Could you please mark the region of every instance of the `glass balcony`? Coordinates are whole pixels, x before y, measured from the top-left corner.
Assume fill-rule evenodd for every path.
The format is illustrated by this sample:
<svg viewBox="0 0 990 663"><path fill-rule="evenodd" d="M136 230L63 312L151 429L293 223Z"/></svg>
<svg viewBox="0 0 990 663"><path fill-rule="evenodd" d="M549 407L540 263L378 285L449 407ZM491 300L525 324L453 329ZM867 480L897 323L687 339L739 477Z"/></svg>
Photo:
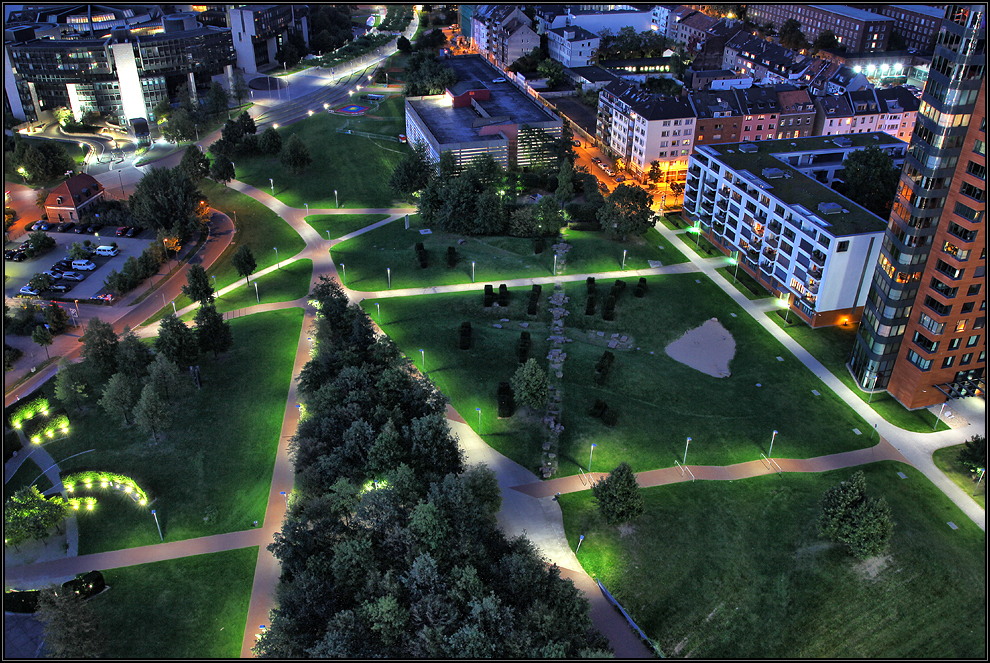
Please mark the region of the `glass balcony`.
<svg viewBox="0 0 990 663"><path fill-rule="evenodd" d="M777 234L779 234L781 230L781 223L777 221L770 221L767 226L769 230Z"/></svg>
<svg viewBox="0 0 990 663"><path fill-rule="evenodd" d="M811 257L814 262L820 265L824 265L826 257L825 255L818 251L813 251Z"/></svg>

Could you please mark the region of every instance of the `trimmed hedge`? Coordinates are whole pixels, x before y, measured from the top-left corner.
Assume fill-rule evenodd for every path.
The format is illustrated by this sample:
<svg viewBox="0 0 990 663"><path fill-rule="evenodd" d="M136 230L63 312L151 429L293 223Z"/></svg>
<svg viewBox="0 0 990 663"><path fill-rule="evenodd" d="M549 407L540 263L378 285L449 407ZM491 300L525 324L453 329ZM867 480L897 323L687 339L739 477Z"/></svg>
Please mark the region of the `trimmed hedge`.
<svg viewBox="0 0 990 663"><path fill-rule="evenodd" d="M603 319L607 321L614 321L615 317L615 306L616 300L615 296L610 294L606 299L603 307L602 314Z"/></svg>
<svg viewBox="0 0 990 663"><path fill-rule="evenodd" d="M518 343L517 351L519 364L523 364L528 360L531 347L531 339L529 331L522 331Z"/></svg>
<svg viewBox="0 0 990 663"><path fill-rule="evenodd" d="M595 368L595 375L594 380L596 384L600 386L604 384L614 362L614 354L606 350L596 363Z"/></svg>
<svg viewBox="0 0 990 663"><path fill-rule="evenodd" d="M593 293L589 293L586 304L586 308L585 315L594 315L596 307L596 298Z"/></svg>
<svg viewBox="0 0 990 663"><path fill-rule="evenodd" d="M498 386L497 396L498 408L498 417L503 418L512 416L515 408L514 395L509 382L500 382Z"/></svg>
<svg viewBox="0 0 990 663"><path fill-rule="evenodd" d="M641 298L645 297L647 289L647 283L645 277L641 277L634 291L634 297Z"/></svg>
<svg viewBox="0 0 990 663"><path fill-rule="evenodd" d="M447 250L447 265L450 269L455 266L457 262L457 253L455 247L451 246Z"/></svg>
<svg viewBox="0 0 990 663"><path fill-rule="evenodd" d="M498 297L498 303L500 307L507 307L509 304L509 292L506 284L500 284L499 288Z"/></svg>
<svg viewBox="0 0 990 663"><path fill-rule="evenodd" d="M539 237L534 240L534 254L541 254L545 249L545 241L543 237Z"/></svg>
<svg viewBox="0 0 990 663"><path fill-rule="evenodd" d="M461 324L460 331L459 348L462 350L470 349L472 332L471 324L468 320Z"/></svg>
<svg viewBox="0 0 990 663"><path fill-rule="evenodd" d="M609 409L601 416L602 423L609 427L614 427L618 420L618 413L613 409Z"/></svg>
<svg viewBox="0 0 990 663"><path fill-rule="evenodd" d="M484 287L484 307L491 307L495 300L495 297L493 287L491 284L486 284Z"/></svg>
<svg viewBox="0 0 990 663"><path fill-rule="evenodd" d="M596 284L595 277L587 277L586 282L587 291L588 295L594 295L596 291Z"/></svg>
<svg viewBox="0 0 990 663"><path fill-rule="evenodd" d="M419 264L420 268L424 269L428 267L429 263L429 255L425 248L423 243L421 242L415 244L415 250Z"/></svg>
<svg viewBox="0 0 990 663"><path fill-rule="evenodd" d="M594 418L601 418L603 414L607 411L608 407L604 401L600 399L596 399L593 404L589 411L589 415Z"/></svg>

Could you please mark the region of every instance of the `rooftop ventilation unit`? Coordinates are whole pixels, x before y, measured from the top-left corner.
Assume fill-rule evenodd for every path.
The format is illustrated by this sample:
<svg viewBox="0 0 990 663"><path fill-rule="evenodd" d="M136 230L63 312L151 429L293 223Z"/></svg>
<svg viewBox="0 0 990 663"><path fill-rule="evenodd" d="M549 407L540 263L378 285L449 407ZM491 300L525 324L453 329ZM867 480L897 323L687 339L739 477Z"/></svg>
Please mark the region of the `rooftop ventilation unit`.
<svg viewBox="0 0 990 663"><path fill-rule="evenodd" d="M843 211L842 206L838 204L833 202L823 202L818 205L818 211L826 215L835 214L839 213Z"/></svg>
<svg viewBox="0 0 990 663"><path fill-rule="evenodd" d="M840 147L852 147L852 142L851 138L843 136L832 138L833 143Z"/></svg>
<svg viewBox="0 0 990 663"><path fill-rule="evenodd" d="M778 179L783 178L787 175L782 169L776 168L763 168L762 173L763 177L769 179Z"/></svg>
<svg viewBox="0 0 990 663"><path fill-rule="evenodd" d="M743 143L738 147L739 151L747 154L754 153L758 152L758 146L752 143Z"/></svg>

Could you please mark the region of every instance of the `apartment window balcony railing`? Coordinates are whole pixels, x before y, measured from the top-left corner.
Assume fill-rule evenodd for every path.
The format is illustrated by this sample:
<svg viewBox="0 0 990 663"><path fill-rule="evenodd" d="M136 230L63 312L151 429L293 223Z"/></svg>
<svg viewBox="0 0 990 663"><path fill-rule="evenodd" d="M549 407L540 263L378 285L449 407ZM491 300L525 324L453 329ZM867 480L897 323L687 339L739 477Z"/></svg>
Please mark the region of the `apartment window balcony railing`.
<svg viewBox="0 0 990 663"><path fill-rule="evenodd" d="M781 230L781 223L777 221L770 221L767 226L769 230L776 234L779 234Z"/></svg>
<svg viewBox="0 0 990 663"><path fill-rule="evenodd" d="M742 200L741 194L737 193L733 193L731 196L732 201L738 204L740 204Z"/></svg>
<svg viewBox="0 0 990 663"><path fill-rule="evenodd" d="M703 200L701 204L701 208L703 209L711 216L713 212L713 204L710 203Z"/></svg>
<svg viewBox="0 0 990 663"><path fill-rule="evenodd" d="M808 271L808 275L816 279L820 279L823 273L823 269L816 265L811 267Z"/></svg>
<svg viewBox="0 0 990 663"><path fill-rule="evenodd" d="M714 190L709 189L705 189L702 194L703 199L708 201L714 203L715 198L715 194Z"/></svg>
<svg viewBox="0 0 990 663"><path fill-rule="evenodd" d="M717 221L713 221L712 226L714 232L720 235L724 234L725 228L725 223Z"/></svg>
<svg viewBox="0 0 990 663"><path fill-rule="evenodd" d="M720 199L716 204L716 206L720 209L724 211L727 210L728 204L726 200L724 199Z"/></svg>
<svg viewBox="0 0 990 663"><path fill-rule="evenodd" d="M754 220L752 216L748 214L744 214L742 220L742 224L746 226L752 227L754 223Z"/></svg>
<svg viewBox="0 0 990 663"><path fill-rule="evenodd" d="M811 255L811 259L816 263L820 265L824 265L825 260L826 256L820 252L814 250Z"/></svg>
<svg viewBox="0 0 990 663"><path fill-rule="evenodd" d="M767 245L776 248L779 246L779 239L776 235L771 235L767 233L764 238Z"/></svg>
<svg viewBox="0 0 990 663"><path fill-rule="evenodd" d="M700 176L701 170L702 169L698 166L693 166L688 169L688 174L696 176Z"/></svg>
<svg viewBox="0 0 990 663"><path fill-rule="evenodd" d="M768 274L772 274L773 262L769 260L764 260L760 262L760 270Z"/></svg>
<svg viewBox="0 0 990 663"><path fill-rule="evenodd" d="M767 258L771 260L775 260L776 254L776 250L768 246L763 248L762 255Z"/></svg>
<svg viewBox="0 0 990 663"><path fill-rule="evenodd" d="M816 294L819 292L819 288L820 284L818 281L813 281L808 285L808 289L811 293Z"/></svg>

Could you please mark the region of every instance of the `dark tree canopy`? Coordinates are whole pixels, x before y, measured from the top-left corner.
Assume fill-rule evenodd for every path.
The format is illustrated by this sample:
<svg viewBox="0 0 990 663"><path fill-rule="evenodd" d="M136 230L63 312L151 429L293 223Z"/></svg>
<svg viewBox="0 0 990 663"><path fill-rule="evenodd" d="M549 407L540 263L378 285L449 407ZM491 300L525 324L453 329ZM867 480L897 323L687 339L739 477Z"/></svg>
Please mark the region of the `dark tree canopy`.
<svg viewBox="0 0 990 663"><path fill-rule="evenodd" d="M963 448L959 451L958 458L959 462L974 472L978 472L982 469L987 469L987 450L986 437L983 435L975 435L965 442Z"/></svg>
<svg viewBox="0 0 990 663"><path fill-rule="evenodd" d="M893 533L893 524L891 520L889 507L883 498L869 498L866 493L866 481L864 473L860 469L850 479L828 489L823 495L820 502L819 532L821 536L848 545L851 553L858 558L862 559L881 554L886 550Z"/></svg>
<svg viewBox="0 0 990 663"><path fill-rule="evenodd" d="M202 196L191 179L177 167L172 169L166 168L153 168L145 174L137 184L129 201L130 209L135 221L140 227L161 230L183 242L205 222L206 211L201 204Z"/></svg>
<svg viewBox="0 0 990 663"><path fill-rule="evenodd" d="M200 350L204 352L212 352L215 357L229 349L233 344L233 337L229 322L226 322L211 301L202 305L197 311L195 321L197 326L196 335Z"/></svg>
<svg viewBox="0 0 990 663"><path fill-rule="evenodd" d="M209 160L201 151L197 145L192 144L187 147L179 164L178 169L193 182L197 182L209 174L210 164Z"/></svg>
<svg viewBox="0 0 990 663"><path fill-rule="evenodd" d="M620 239L624 241L628 235L641 235L653 225L653 213L651 207L654 198L640 187L628 186L624 184L619 184L606 200L604 206L598 210L597 217L605 236L611 239Z"/></svg>
<svg viewBox="0 0 990 663"><path fill-rule="evenodd" d="M105 379L117 372L117 353L119 340L111 324L96 317L90 319L85 331L82 336L82 356L101 378Z"/></svg>
<svg viewBox="0 0 990 663"><path fill-rule="evenodd" d="M190 268L187 274L187 283L181 287L181 292L195 302L204 303L213 303L215 296L214 289L210 279L202 265L194 264Z"/></svg>
<svg viewBox="0 0 990 663"><path fill-rule="evenodd" d="M620 524L636 518L644 512L645 504L634 474L628 463L622 462L604 479L593 484L593 493L597 503L599 511L608 524Z"/></svg>
<svg viewBox="0 0 990 663"><path fill-rule="evenodd" d="M843 162L842 183L836 183L834 189L885 220L889 218L900 175L900 169L895 167L889 155L879 147L871 146L861 150L857 150L849 154Z"/></svg>
<svg viewBox="0 0 990 663"><path fill-rule="evenodd" d="M801 30L801 23L795 19L787 19L781 25L779 29L779 39L780 45L790 49L799 50L805 48L808 44L805 36Z"/></svg>
<svg viewBox="0 0 990 663"><path fill-rule="evenodd" d="M257 267L257 263L249 246L245 244L240 247L234 255L232 259L232 263L239 275L244 276L247 284L249 281L248 276L255 271Z"/></svg>
<svg viewBox="0 0 990 663"><path fill-rule="evenodd" d="M39 591L36 615L44 626L44 642L47 650L53 658L76 659L100 657L108 634L101 632L99 623L94 607L69 588L50 585Z"/></svg>
<svg viewBox="0 0 990 663"><path fill-rule="evenodd" d="M194 363L198 357L199 349L195 336L191 329L173 313L168 313L160 321L159 334L155 342L156 351L169 360L181 367L187 367Z"/></svg>

